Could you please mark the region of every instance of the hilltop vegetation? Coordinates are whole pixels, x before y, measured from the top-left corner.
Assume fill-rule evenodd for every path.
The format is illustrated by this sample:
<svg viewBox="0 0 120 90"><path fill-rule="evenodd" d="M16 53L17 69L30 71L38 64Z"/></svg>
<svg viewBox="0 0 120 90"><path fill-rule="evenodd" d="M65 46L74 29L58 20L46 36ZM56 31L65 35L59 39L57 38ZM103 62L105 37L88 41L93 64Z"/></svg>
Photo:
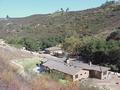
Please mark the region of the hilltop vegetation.
<svg viewBox="0 0 120 90"><path fill-rule="evenodd" d="M32 16L21 18L11 18L7 16L6 20L1 20L0 23L0 37L6 40L7 43L15 45L17 47L24 47L28 50L32 51L36 51L43 50L48 47L54 46L58 44L62 44L63 45L63 49L72 55L78 55L83 57L84 61L88 61L90 60L95 64L105 65L110 66L112 70L120 71L120 67L117 63L119 63L119 58L120 44L119 39L120 41L120 4L113 1L109 1L111 2L107 2L99 7L82 11L69 11L69 9L68 8L65 12L61 7L61 10L51 14L32 15ZM115 64L114 62L115 60L116 62Z"/></svg>
<svg viewBox="0 0 120 90"><path fill-rule="evenodd" d="M63 45L63 49L70 53L72 55L78 55L83 57L84 61L89 60L91 60L94 64L98 64L110 66L112 70L120 71L120 67L117 63L119 63L119 58L120 44L119 39L120 41L120 33L119 35L120 29L120 4L119 4L112 1L111 2L107 2L99 7L82 11L69 11L69 13L67 9L65 12L62 8L61 11L50 14L40 15L33 15L28 17L20 18L10 18L10 17L5 20L1 20L0 23L0 37L6 40L9 44L13 44L18 47L24 47L28 50L32 51L36 51L43 50L48 47L54 46L61 43ZM115 60L116 62L115 64L114 62Z"/></svg>
<svg viewBox="0 0 120 90"><path fill-rule="evenodd" d="M10 17L5 20L1 20L0 23L0 37L6 39L10 44L14 44L20 47L20 46L24 46L25 47L29 50L35 51L38 50L43 49L47 47L53 46L59 43L63 43L65 39L71 36L75 36L82 37L87 35L89 36L93 36L102 33L107 32L108 35L114 28L119 28L120 20L120 16L119 18L120 12L120 5L114 4L114 2L109 3L108 1L107 3L97 8L90 9L82 11L61 11L50 14L40 15L33 15L28 17L20 18L10 18Z"/></svg>

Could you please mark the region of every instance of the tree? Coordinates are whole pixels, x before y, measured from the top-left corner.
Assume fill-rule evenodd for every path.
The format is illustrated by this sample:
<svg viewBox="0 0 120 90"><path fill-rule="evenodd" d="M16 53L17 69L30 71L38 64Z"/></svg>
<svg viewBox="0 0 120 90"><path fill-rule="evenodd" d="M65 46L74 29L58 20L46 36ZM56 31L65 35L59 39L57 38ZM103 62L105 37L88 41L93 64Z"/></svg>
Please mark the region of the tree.
<svg viewBox="0 0 120 90"><path fill-rule="evenodd" d="M33 39L28 38L24 38L23 40L24 44L24 46L27 50L32 51L39 51L40 49L40 43L37 41Z"/></svg>
<svg viewBox="0 0 120 90"><path fill-rule="evenodd" d="M92 40L88 43L83 45L84 46L80 48L80 54L83 58L85 62L93 61L92 62L93 64L97 64L111 67L112 70L116 71L120 71L120 64L119 66L120 60L120 41L113 41L115 40L110 41L106 41L102 39L90 39Z"/></svg>
<svg viewBox="0 0 120 90"><path fill-rule="evenodd" d="M112 40L120 40L120 31L118 30L113 32L107 37L106 41L107 39L107 41Z"/></svg>
<svg viewBox="0 0 120 90"><path fill-rule="evenodd" d="M7 14L6 17L7 20L10 19L10 18Z"/></svg>
<svg viewBox="0 0 120 90"><path fill-rule="evenodd" d="M63 45L63 49L70 53L71 54L76 52L75 49L76 49L79 42L79 39L74 37L73 35L72 37L68 38L66 38L64 44Z"/></svg>
<svg viewBox="0 0 120 90"><path fill-rule="evenodd" d="M65 9L61 8L62 16L64 14L64 10Z"/></svg>
<svg viewBox="0 0 120 90"><path fill-rule="evenodd" d="M69 12L69 8L68 9L67 7L66 12Z"/></svg>

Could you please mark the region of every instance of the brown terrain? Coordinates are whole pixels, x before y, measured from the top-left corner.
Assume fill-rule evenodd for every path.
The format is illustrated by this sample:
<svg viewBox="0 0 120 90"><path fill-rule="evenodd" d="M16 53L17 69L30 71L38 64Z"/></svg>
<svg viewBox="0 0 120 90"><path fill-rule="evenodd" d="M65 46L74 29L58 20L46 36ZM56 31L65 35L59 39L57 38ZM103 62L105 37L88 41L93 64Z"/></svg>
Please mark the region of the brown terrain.
<svg viewBox="0 0 120 90"><path fill-rule="evenodd" d="M0 38L1 38L7 41L7 40L16 39L27 37L37 40L44 40L55 37L62 37L64 38L73 35L77 35L81 36L88 35L93 35L97 37L102 36L107 37L105 36L109 34L116 29L120 29L120 5L117 5L111 4L109 5L103 5L100 7L95 8L82 11L72 11L61 13L63 12L56 12L52 14L41 15L41 14L29 16L30 17L18 18L0 19ZM20 75L16 74L16 69L15 69L9 65L10 61L12 60L24 58L30 58L36 56L31 53L31 52L23 50L18 49L7 44L2 40L0 40L0 90L79 90L78 85L73 83L67 86L64 86L55 81L48 77L41 78L33 77L29 81L21 77ZM111 90L115 87L116 89L114 90L119 90L119 85L115 82L120 80L116 77L111 80L101 81L97 80L93 81L93 85L98 83L98 86L107 84L108 86L112 88ZM86 90L88 89L84 89L82 90Z"/></svg>
<svg viewBox="0 0 120 90"><path fill-rule="evenodd" d="M10 39L15 37L18 38L28 37L39 40L43 39L47 39L51 37L64 37L76 34L81 35L79 36L86 35L91 35L103 33L105 32L107 34L106 32L112 32L110 31L116 29L120 28L120 16L119 18L120 12L120 5L108 4L99 7L82 11L72 11L61 13L63 12L56 12L52 14L39 14L26 17L22 18L17 18L1 19L0 22L0 36L1 38Z"/></svg>
<svg viewBox="0 0 120 90"><path fill-rule="evenodd" d="M55 81L51 79L49 78L51 77L45 77L41 78L34 76L30 76L32 78L27 79L27 77L29 77L29 75L25 78L21 76L18 74L16 74L16 68L20 68L18 64L16 66L14 63L13 67L14 66L13 68L10 63L12 59L13 60L17 60L18 58L18 60L22 58L28 58L37 57L31 53L31 52L23 50L18 49L11 46L3 42L5 41L1 40L0 41L0 90L79 90L79 89L77 85L77 84L71 84L67 86L64 86ZM72 87L70 86L72 85Z"/></svg>

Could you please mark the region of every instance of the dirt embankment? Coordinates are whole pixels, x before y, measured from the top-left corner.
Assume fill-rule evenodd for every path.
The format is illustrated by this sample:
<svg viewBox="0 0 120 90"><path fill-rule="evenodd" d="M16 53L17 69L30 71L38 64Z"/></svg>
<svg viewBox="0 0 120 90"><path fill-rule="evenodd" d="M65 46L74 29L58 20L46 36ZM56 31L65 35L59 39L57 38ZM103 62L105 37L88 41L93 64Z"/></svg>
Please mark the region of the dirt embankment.
<svg viewBox="0 0 120 90"><path fill-rule="evenodd" d="M25 57L29 58L27 57L33 57L34 55L32 53L21 50L11 46L3 42L5 41L1 40L0 41L0 57L4 58L6 60L18 59L23 58L27 58Z"/></svg>
<svg viewBox="0 0 120 90"><path fill-rule="evenodd" d="M30 85L25 82L25 80L23 80L23 78L17 74L16 73L13 68L9 65L9 62L13 59L17 59L21 58L32 57L33 55L31 53L25 52L19 49L12 47L4 42L3 40L0 40L0 90L30 90Z"/></svg>

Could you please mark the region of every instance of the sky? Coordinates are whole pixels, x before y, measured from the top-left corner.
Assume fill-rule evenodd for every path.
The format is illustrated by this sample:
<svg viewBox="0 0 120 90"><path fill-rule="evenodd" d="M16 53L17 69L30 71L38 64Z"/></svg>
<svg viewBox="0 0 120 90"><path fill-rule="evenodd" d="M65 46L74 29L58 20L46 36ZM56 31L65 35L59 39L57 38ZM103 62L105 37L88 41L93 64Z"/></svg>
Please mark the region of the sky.
<svg viewBox="0 0 120 90"><path fill-rule="evenodd" d="M52 13L58 10L60 10L60 8L67 9L65 8L69 8L70 11L84 10L87 9L97 7L106 2L106 0L0 0L0 18L6 17L6 15L9 15L11 17L24 17L35 14L45 14Z"/></svg>

